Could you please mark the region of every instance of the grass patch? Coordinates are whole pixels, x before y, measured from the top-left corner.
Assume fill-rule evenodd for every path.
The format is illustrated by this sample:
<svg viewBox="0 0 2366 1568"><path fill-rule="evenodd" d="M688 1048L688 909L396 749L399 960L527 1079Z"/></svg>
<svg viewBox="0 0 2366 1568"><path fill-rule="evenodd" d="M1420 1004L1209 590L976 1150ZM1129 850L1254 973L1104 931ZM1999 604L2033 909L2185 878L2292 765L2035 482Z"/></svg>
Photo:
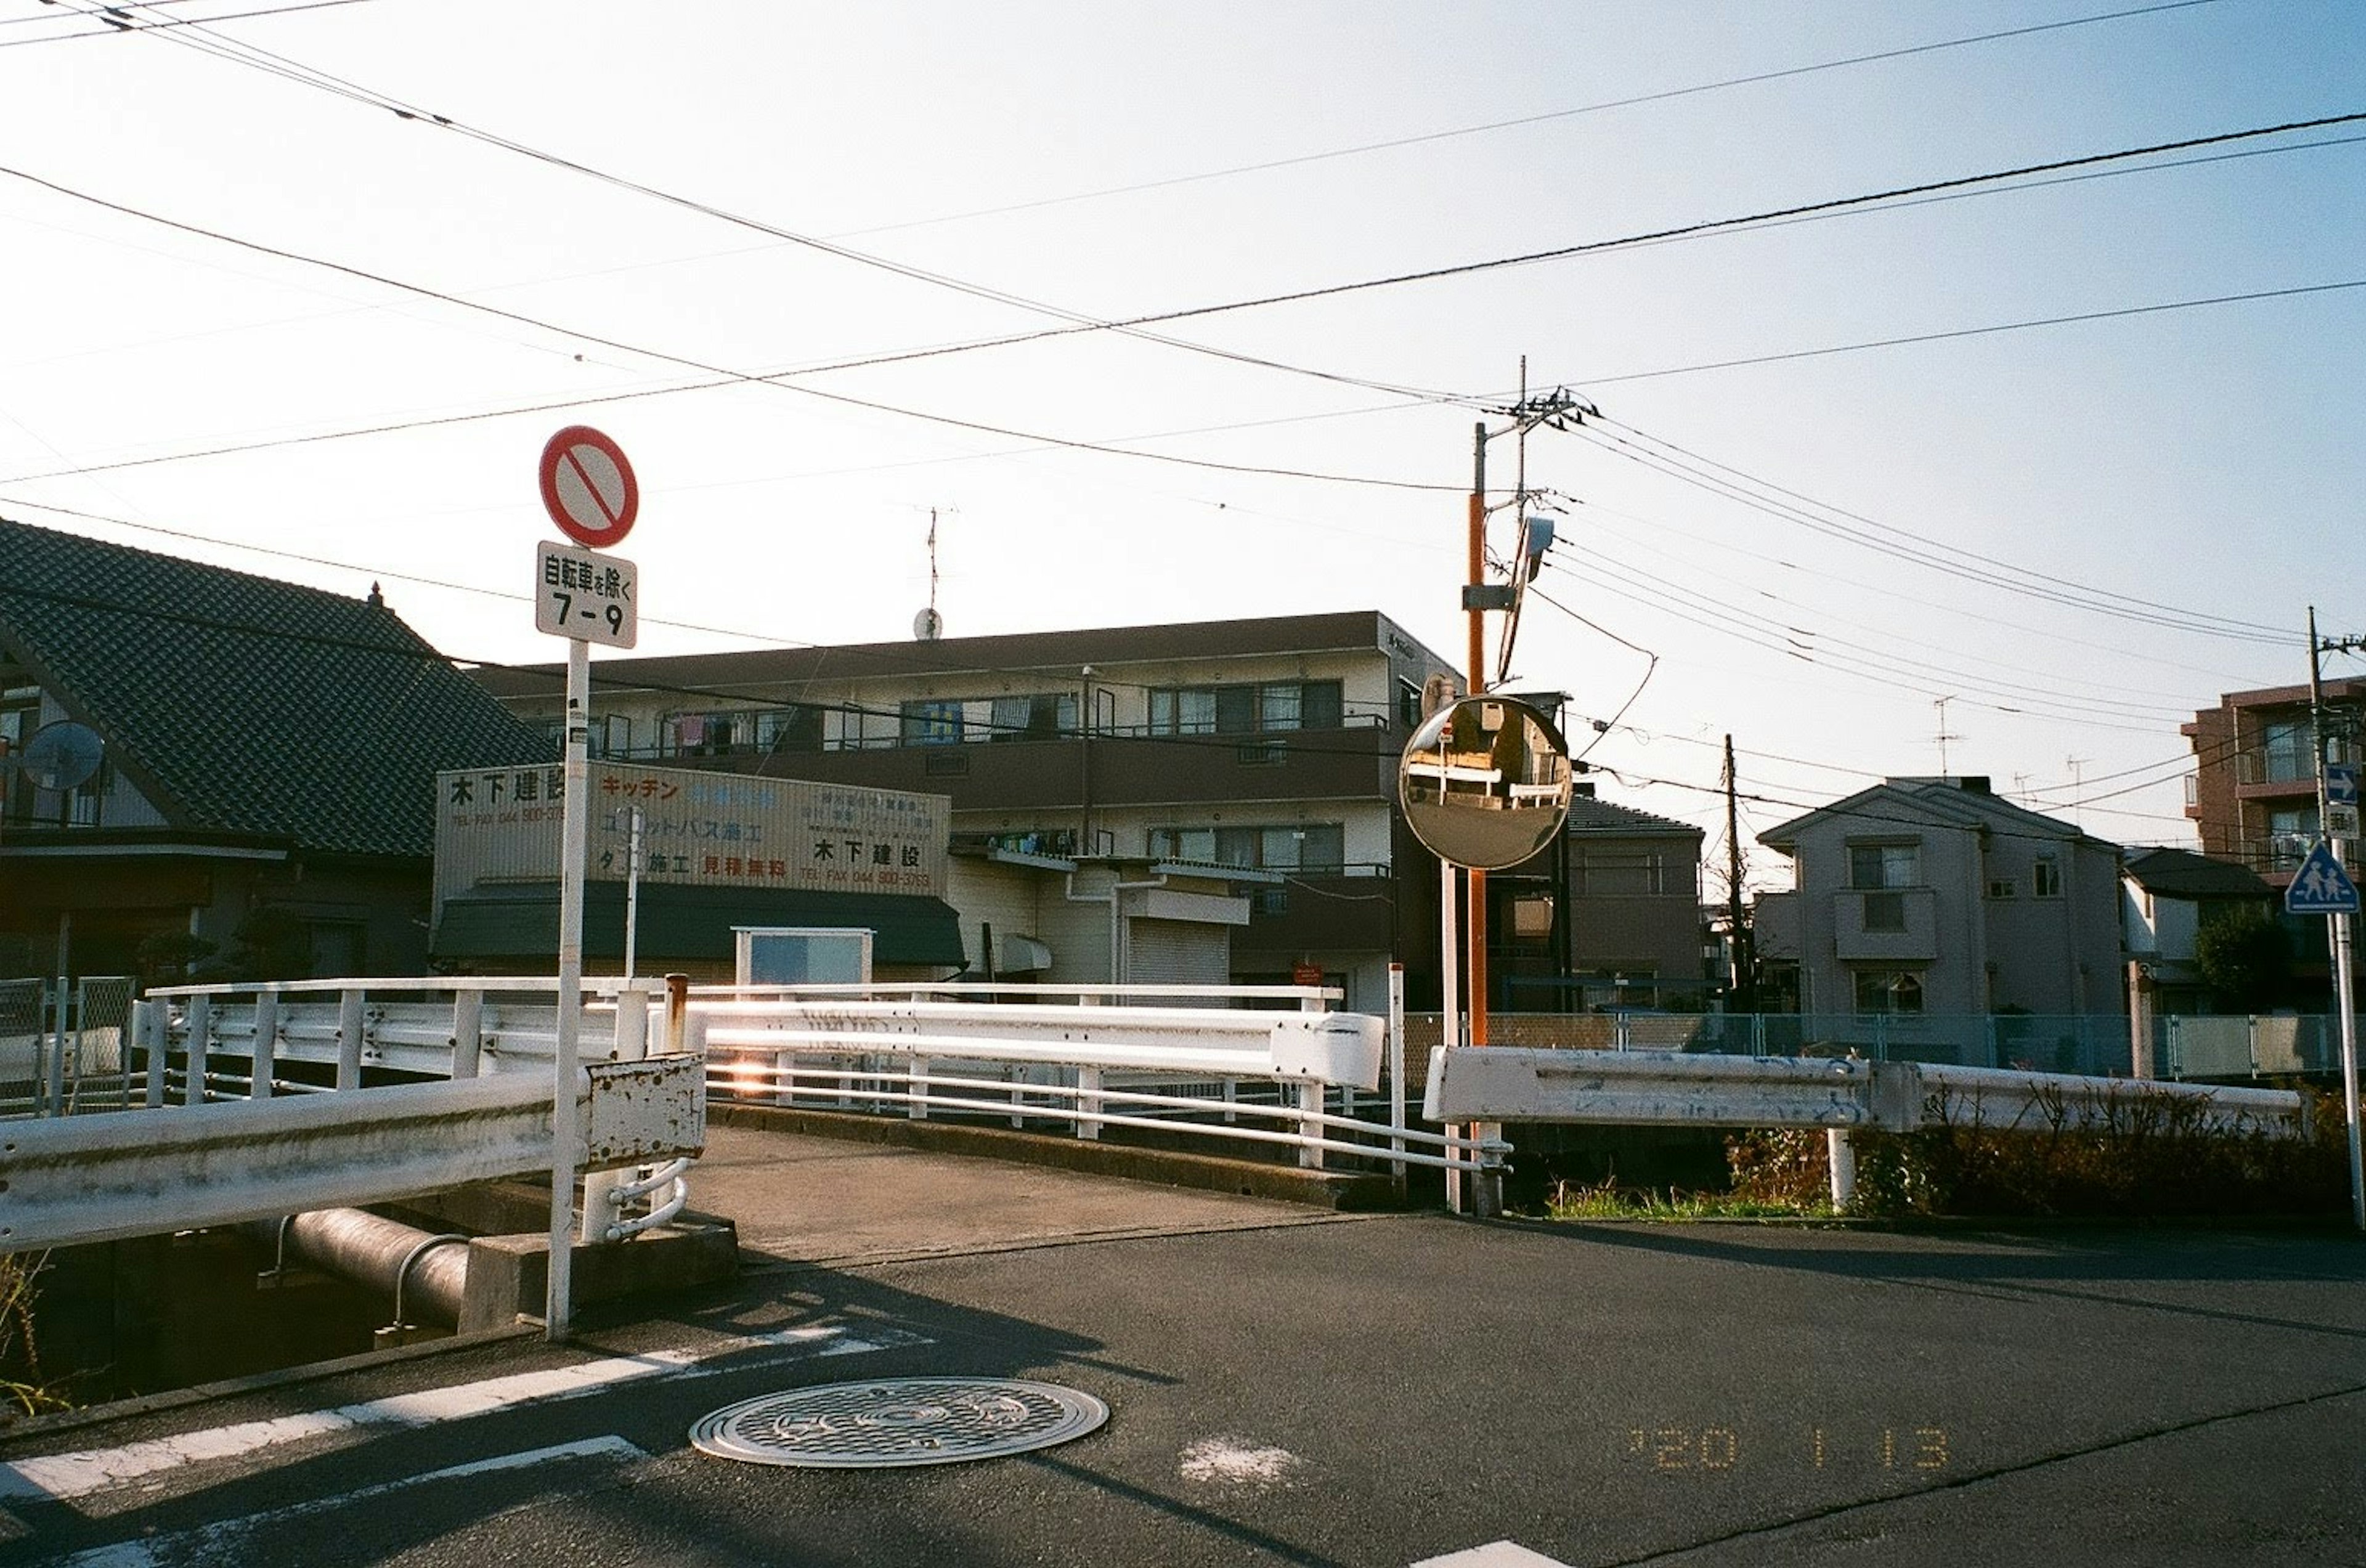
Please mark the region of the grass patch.
<svg viewBox="0 0 2366 1568"><path fill-rule="evenodd" d="M1607 1180L1595 1184L1556 1183L1547 1204L1547 1217L1557 1220L1631 1219L1673 1222L1712 1220L1828 1217L1832 1213L1828 1201L1803 1203L1726 1192L1687 1191L1677 1189L1636 1189Z"/></svg>

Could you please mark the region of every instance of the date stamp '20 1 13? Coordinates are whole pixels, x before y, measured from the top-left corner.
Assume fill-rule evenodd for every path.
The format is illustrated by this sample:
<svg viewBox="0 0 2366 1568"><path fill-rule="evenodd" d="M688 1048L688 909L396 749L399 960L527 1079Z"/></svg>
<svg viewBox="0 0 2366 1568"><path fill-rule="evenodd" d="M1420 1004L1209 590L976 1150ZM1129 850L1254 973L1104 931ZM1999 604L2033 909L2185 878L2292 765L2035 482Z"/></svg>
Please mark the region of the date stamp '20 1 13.
<svg viewBox="0 0 2366 1568"><path fill-rule="evenodd" d="M1665 1426L1626 1429L1625 1455L1665 1474L1714 1474L1760 1463L1784 1463L1820 1471L1842 1468L1932 1472L1944 1472L1955 1461L1948 1431L1944 1427L1887 1427L1843 1431L1819 1426L1799 1427L1771 1435L1727 1426Z"/></svg>

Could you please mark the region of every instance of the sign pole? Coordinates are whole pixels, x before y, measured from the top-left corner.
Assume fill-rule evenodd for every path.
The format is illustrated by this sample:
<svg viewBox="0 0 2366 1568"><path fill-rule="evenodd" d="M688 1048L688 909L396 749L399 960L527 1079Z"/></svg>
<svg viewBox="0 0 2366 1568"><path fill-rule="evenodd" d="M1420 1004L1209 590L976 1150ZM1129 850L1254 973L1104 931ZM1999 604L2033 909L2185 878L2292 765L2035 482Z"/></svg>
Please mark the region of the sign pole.
<svg viewBox="0 0 2366 1568"><path fill-rule="evenodd" d="M2349 1168L2354 1227L2366 1232L2366 1170L2361 1170L2360 1118L2349 912L2338 907L2327 910L2335 976L2335 1000L2342 1055ZM2320 643L2313 604L2306 615L2310 661L2310 713L2321 834L2318 852L2330 854L2332 885L2347 882L2342 852L2349 844L2330 832L2334 800L2328 760L2320 657L2324 645ZM2343 773L2349 810L2357 809L2355 767ZM2293 883L2296 889L2306 879L2310 867L2306 863ZM2353 884L2348 889L2349 903L2356 904L2356 890ZM2288 906L2294 889L2287 889Z"/></svg>
<svg viewBox="0 0 2366 1568"><path fill-rule="evenodd" d="M569 639L566 703L556 1051L553 1111L553 1167L545 1336L551 1343L564 1342L571 1333L571 1261L574 1190L580 1137L577 1096L581 1015L582 942L581 938L588 834L589 641L579 637Z"/></svg>
<svg viewBox="0 0 2366 1568"><path fill-rule="evenodd" d="M2329 917L2335 960L2337 1003L2338 1009L2353 1224L2358 1230L2366 1231L2366 1175L2361 1169L2360 1116L2354 983L2349 915L2337 914Z"/></svg>

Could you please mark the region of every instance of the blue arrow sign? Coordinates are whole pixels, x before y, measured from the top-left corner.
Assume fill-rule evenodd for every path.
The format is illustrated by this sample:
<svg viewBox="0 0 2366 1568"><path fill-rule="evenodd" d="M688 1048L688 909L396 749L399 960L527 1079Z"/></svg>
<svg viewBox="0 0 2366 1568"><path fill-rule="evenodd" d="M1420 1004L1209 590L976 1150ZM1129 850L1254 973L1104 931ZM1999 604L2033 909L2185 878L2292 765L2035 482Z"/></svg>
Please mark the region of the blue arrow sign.
<svg viewBox="0 0 2366 1568"><path fill-rule="evenodd" d="M2360 908L2360 891L2326 840L2320 839L2300 867L2285 894L2285 910L2293 915L2359 914Z"/></svg>
<svg viewBox="0 0 2366 1568"><path fill-rule="evenodd" d="M2327 802L2332 805L2355 807L2360 804L2360 770L2355 764L2327 764L2325 768L2325 781Z"/></svg>

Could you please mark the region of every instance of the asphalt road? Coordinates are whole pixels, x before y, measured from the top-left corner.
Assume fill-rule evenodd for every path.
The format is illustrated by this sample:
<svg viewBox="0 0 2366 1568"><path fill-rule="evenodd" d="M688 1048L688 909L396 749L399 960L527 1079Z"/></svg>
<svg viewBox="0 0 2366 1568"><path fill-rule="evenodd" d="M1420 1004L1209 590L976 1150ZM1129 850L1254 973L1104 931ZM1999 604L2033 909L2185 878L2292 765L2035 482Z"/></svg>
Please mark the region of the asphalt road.
<svg viewBox="0 0 2366 1568"><path fill-rule="evenodd" d="M1431 1214L1101 1239L834 1268L773 1267L644 1322L592 1324L569 1348L513 1339L0 1444L0 1500L27 1532L0 1550L8 1561L485 1567L490 1564L1410 1564L1461 1552L1456 1566L1637 1563L2366 1564L2366 1247L2348 1238L2143 1230L1930 1235L1729 1226L1482 1224ZM689 1448L692 1423L738 1400L840 1380L961 1374L1043 1380L1096 1394L1111 1411L1099 1431L1033 1454L922 1469L828 1471L729 1462Z"/></svg>

